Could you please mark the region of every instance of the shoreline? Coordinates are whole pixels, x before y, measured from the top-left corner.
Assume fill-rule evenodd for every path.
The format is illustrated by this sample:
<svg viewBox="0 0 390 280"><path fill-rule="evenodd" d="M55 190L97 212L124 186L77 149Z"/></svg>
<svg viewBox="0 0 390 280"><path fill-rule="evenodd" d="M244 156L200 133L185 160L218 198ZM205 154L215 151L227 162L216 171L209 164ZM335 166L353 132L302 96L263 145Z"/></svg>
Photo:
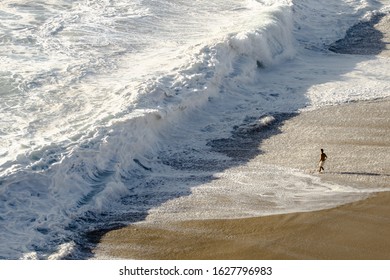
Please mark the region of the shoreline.
<svg viewBox="0 0 390 280"><path fill-rule="evenodd" d="M163 225L143 224L133 225L106 233L94 250L96 258L163 259L353 259L390 259L390 213L390 191L372 195L366 199L325 210L249 218L217 220L196 220L177 222L170 222ZM327 107L301 113L285 122L280 128L283 132L263 141L261 145L263 153L254 159L267 163L305 170L316 157L320 147L324 147L329 158L324 173L318 175L324 180L336 183L350 184L357 188L388 188L390 175L390 156L384 152L390 145L390 116L385 113L390 111L390 99L375 101L364 101L348 104ZM283 156L283 147L288 149L289 157ZM362 159L350 157L358 154ZM299 137L304 133L305 137Z"/></svg>
<svg viewBox="0 0 390 280"><path fill-rule="evenodd" d="M101 257L116 259L205 260L386 260L390 259L390 241L387 237L390 232L389 226L383 227L384 224L389 224L390 216L383 217L383 212L389 211L390 193L386 192L357 202L331 209L312 212L228 220L219 220L191 221L172 223L164 227L136 226L131 226L117 232L110 232L104 239L104 247L99 248ZM356 214L365 214L360 217Z"/></svg>
<svg viewBox="0 0 390 280"><path fill-rule="evenodd" d="M252 160L268 164L301 170L315 176L320 176L322 180L355 187L383 190L365 199L324 210L248 218L170 222L163 224L137 224L110 231L103 235L93 251L96 259L178 259L182 260L201 259L293 259L304 260L311 259L390 260L390 192L386 190L390 187L390 156L388 152L390 145L390 98L378 100L364 101L320 108L313 111L304 111L285 121L279 128L281 132L261 142L260 148L263 152ZM381 32L382 50L374 55L390 57L390 15L386 15L371 27ZM317 163L314 159L318 157L320 148L324 148L328 156L324 174L316 174Z"/></svg>

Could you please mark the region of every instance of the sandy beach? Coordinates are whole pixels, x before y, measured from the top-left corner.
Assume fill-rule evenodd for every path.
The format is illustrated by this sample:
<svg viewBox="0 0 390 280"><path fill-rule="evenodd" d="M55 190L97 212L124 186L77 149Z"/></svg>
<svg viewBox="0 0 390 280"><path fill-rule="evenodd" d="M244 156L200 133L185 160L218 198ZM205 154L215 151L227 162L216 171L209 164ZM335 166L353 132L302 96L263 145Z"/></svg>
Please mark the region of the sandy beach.
<svg viewBox="0 0 390 280"><path fill-rule="evenodd" d="M366 199L337 207L320 211L238 219L173 222L163 225L139 224L111 231L102 236L94 251L97 258L160 259L331 259L370 259L390 259L390 192L383 191L375 193ZM384 190L390 187L390 99L384 99L332 106L304 112L283 122L278 129L282 132L262 141L260 148L263 152L252 160L290 168L295 168L314 176L320 176L322 180L357 187L367 187ZM389 56L389 35L383 32L388 30L390 16L385 16L374 27L383 33L381 40L386 43L380 55ZM318 175L316 171L321 147L328 156L324 173Z"/></svg>
<svg viewBox="0 0 390 280"><path fill-rule="evenodd" d="M109 232L103 237L95 252L99 256L118 258L157 259L390 259L390 192L376 193L367 199L327 210L243 219L195 221L179 222L152 227L147 225L131 226ZM320 147L324 147L329 158L323 174L317 175L326 180L359 186L359 184L375 187L390 187L390 155L388 151L390 144L390 100L364 102L330 107L303 113L285 122L281 128L282 133L265 140L260 148L265 152L254 160L305 169L316 156Z"/></svg>

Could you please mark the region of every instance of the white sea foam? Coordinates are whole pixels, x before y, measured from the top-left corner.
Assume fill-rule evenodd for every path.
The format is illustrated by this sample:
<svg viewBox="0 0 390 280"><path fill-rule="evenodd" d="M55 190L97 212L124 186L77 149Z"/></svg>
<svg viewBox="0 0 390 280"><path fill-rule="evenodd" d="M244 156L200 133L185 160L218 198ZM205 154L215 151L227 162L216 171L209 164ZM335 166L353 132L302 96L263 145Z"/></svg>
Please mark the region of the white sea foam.
<svg viewBox="0 0 390 280"><path fill-rule="evenodd" d="M278 114L331 104L389 96L388 59L374 56L350 56L333 54L326 50L328 45L343 36L348 27L386 7L367 1L348 0L342 1L283 0L257 1L251 0L229 1L123 1L49 1L36 3L6 0L0 3L1 54L0 89L0 176L0 258L69 258L86 257L78 252L87 242L84 234L89 231L112 227L120 223L169 219L232 217L304 211L332 207L364 196L373 190L356 190L347 186L330 185L296 171L270 166L254 166L217 152L214 146L218 139L230 139L235 128L241 135L266 126L274 121ZM256 171L255 180L247 180Z"/></svg>
<svg viewBox="0 0 390 280"><path fill-rule="evenodd" d="M244 218L277 214L311 211L321 209L326 209L364 198L373 193L383 191L383 189L366 189L360 190L352 187L322 182L320 178L299 171L262 164L258 162L250 162L246 165L240 166L226 170L222 173L216 173L210 181L194 188L190 196L184 196L167 202L156 208L151 209L147 218L139 223L158 223L163 224L168 221L200 219L219 219Z"/></svg>

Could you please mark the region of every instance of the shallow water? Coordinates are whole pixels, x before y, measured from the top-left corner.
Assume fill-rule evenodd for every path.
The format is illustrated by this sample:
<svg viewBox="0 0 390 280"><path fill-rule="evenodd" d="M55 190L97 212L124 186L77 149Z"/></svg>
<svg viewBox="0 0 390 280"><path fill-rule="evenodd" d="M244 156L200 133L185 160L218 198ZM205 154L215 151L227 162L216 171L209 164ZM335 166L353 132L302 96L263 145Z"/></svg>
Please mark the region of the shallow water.
<svg viewBox="0 0 390 280"><path fill-rule="evenodd" d="M225 151L231 141L245 146L246 142L259 143L264 136L252 139L253 132L282 115L320 106L389 96L388 59L372 56L348 56L331 53L327 49L331 43L343 37L349 27L387 9L375 2L349 1L332 1L325 3L305 0L287 1L188 1L65 1L27 2L6 0L0 4L1 31L0 112L0 201L0 259L31 258L85 258L86 233L146 219L171 217L186 205L188 199L208 210L203 217L263 215L328 207L349 201L344 194L355 193L350 187L325 184L297 171L264 165L253 167L257 171L256 181L245 184L246 171L242 169L251 157L235 157ZM219 188L208 189L208 183L217 179L222 181ZM226 210L232 198L241 203ZM187 218L198 214L189 212Z"/></svg>

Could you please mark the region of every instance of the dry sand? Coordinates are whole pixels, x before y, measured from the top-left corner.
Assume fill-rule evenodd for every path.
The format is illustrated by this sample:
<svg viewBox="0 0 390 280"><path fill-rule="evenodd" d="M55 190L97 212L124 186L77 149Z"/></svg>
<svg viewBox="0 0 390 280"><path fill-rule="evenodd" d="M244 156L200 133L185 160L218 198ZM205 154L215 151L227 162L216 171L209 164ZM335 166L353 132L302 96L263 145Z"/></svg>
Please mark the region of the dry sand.
<svg viewBox="0 0 390 280"><path fill-rule="evenodd" d="M335 259L390 259L390 192L380 192L364 200L322 211L299 213L242 219L175 222L161 226L135 225L108 232L101 239L94 251L97 258L166 259ZM324 148L329 157L323 174L316 174L326 180L358 187L390 188L390 99L327 107L314 111L304 112L293 118L286 121L280 128L282 132L262 142L260 149L264 152L253 160L312 172L316 168L312 158L318 158L320 148ZM390 16L385 16L374 27L383 33L384 50L379 55L390 56L390 38L388 32L390 24Z"/></svg>
<svg viewBox="0 0 390 280"><path fill-rule="evenodd" d="M151 259L390 259L390 193L384 191L365 200L327 210L305 213L299 213L243 219L194 221L178 222L154 227L143 225L132 226L109 232L103 237L95 252L101 257ZM347 183L357 186L390 187L390 100L375 101L328 107L319 110L303 113L285 122L281 129L283 133L274 136L264 141L261 148L265 153L253 159L303 169L312 163L313 157L318 157L319 147L324 147L329 157L326 168L326 172L320 175L325 180Z"/></svg>

